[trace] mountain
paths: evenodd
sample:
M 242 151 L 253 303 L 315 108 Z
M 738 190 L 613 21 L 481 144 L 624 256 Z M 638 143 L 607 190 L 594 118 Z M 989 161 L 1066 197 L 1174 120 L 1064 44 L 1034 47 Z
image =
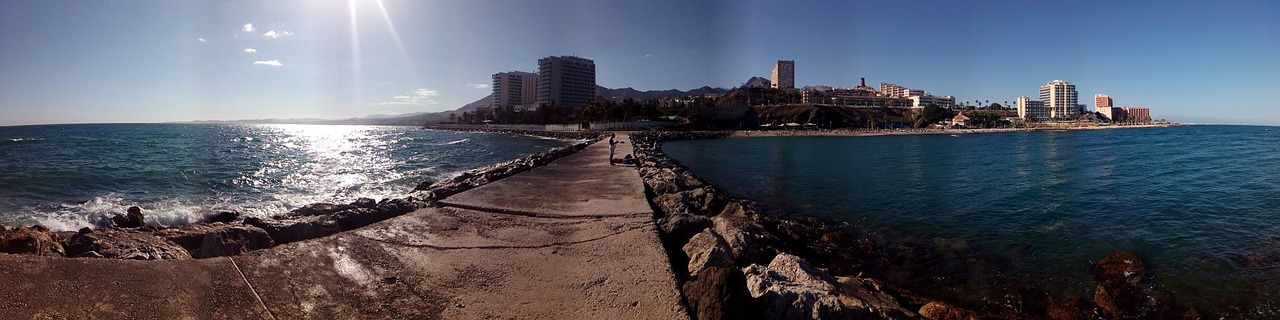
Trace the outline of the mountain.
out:
M 761 77 L 752 77 L 741 87 L 758 88 L 769 88 L 771 85 L 771 80 Z
M 629 87 L 617 89 L 611 89 L 600 86 L 596 87 L 596 95 L 607 99 L 616 101 L 623 100 L 628 98 L 636 100 L 644 100 L 674 97 L 681 97 L 694 95 L 715 94 L 724 94 L 730 91 L 729 89 L 713 88 L 708 86 L 684 91 L 674 89 L 666 90 L 660 90 L 640 91 Z

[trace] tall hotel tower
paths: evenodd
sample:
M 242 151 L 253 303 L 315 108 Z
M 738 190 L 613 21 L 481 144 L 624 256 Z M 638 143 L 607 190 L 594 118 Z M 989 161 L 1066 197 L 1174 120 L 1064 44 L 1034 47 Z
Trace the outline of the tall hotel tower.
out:
M 778 60 L 773 69 L 771 75 L 771 87 L 779 89 L 794 89 L 795 87 L 794 68 L 795 64 L 793 60 Z
M 1040 101 L 1044 103 L 1045 108 L 1048 109 L 1050 119 L 1057 120 L 1069 120 L 1074 119 L 1080 115 L 1080 108 L 1078 104 L 1078 95 L 1075 85 L 1065 81 L 1059 80 L 1054 80 L 1040 87 L 1039 94 Z

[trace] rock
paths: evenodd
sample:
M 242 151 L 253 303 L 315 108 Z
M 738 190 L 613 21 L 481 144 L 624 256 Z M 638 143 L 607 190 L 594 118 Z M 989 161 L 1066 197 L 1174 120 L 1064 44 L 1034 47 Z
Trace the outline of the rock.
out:
M 239 211 L 222 211 L 210 217 L 209 217 L 207 222 L 213 222 L 232 223 L 240 219 L 242 215 Z
M 349 204 L 352 206 L 362 208 L 377 208 L 378 202 L 373 199 L 369 198 L 360 198 L 355 201 Z
M 59 240 L 59 237 L 41 225 L 35 225 L 31 227 L 23 227 L 11 230 L 0 230 L 0 252 L 6 253 L 43 256 L 56 256 L 61 257 L 66 255 L 65 249 Z
M 1242 262 L 1246 267 L 1251 268 L 1258 268 L 1264 266 L 1264 260 L 1261 254 L 1255 253 L 1250 253 L 1241 258 Z
M 694 214 L 693 211 L 685 200 L 684 194 L 677 192 L 678 193 L 673 193 L 656 196 L 652 200 L 658 209 L 661 210 L 664 216 L 683 215 Z
M 1046 311 L 1049 318 L 1056 320 L 1084 320 L 1092 318 L 1093 310 L 1094 306 L 1087 301 L 1075 297 L 1051 302 L 1048 306 Z
M 354 208 L 332 214 L 330 217 L 338 226 L 343 231 L 353 230 L 391 217 L 391 216 L 381 211 L 375 209 L 361 208 Z
M 761 306 L 761 314 L 768 319 L 822 319 L 843 318 L 844 309 L 836 293 L 836 287 L 832 278 L 824 272 L 812 267 L 798 257 L 780 252 L 767 267 L 755 264 L 744 269 L 748 290 Z
M 127 209 L 127 214 L 123 215 L 116 215 L 111 218 L 113 225 L 123 228 L 139 228 L 145 226 L 144 216 L 140 207 L 132 206 Z
M 263 229 L 277 245 L 321 237 L 336 233 L 340 231 L 338 225 L 331 220 L 328 220 L 321 217 L 302 217 L 282 220 L 278 219 L 249 217 L 244 220 L 244 224 L 254 226 Z
M 273 247 L 275 243 L 271 237 L 261 228 L 247 225 L 226 225 L 205 234 L 195 258 L 204 258 L 237 255 L 249 251 Z
M 1145 278 L 1146 270 L 1143 261 L 1134 254 L 1130 252 L 1120 251 L 1116 251 L 1101 259 L 1096 263 L 1090 273 L 1098 283 L 1125 282 L 1135 286 Z
M 875 318 L 888 319 L 906 319 L 919 317 L 915 312 L 903 306 L 899 299 L 892 294 L 883 290 L 886 286 L 880 282 L 873 279 L 853 277 L 837 277 L 839 299 L 848 314 L 857 319 Z
M 676 175 L 668 168 L 652 169 L 641 172 L 644 181 L 654 195 L 663 195 L 682 191 L 681 186 L 676 183 Z
M 931 301 L 920 308 L 919 313 L 922 317 L 933 320 L 961 320 L 978 319 L 974 313 L 968 310 L 960 309 L 945 303 L 936 301 Z
M 680 244 L 685 243 L 695 235 L 712 226 L 711 219 L 704 216 L 685 214 L 679 215 L 672 215 L 661 218 L 658 222 L 664 241 Z
M 190 259 L 191 255 L 186 249 L 173 242 L 146 232 L 126 229 L 107 229 L 90 232 L 81 232 L 72 237 L 67 248 L 67 255 L 75 257 L 94 251 L 103 257 L 117 259 L 150 260 L 169 259 Z
M 189 252 L 193 258 L 205 258 L 234 255 L 246 252 L 275 246 L 274 240 L 262 229 L 251 225 L 235 224 L 213 223 L 211 224 L 195 224 L 176 229 L 166 229 L 156 234 L 181 246 Z
M 705 269 L 686 282 L 681 287 L 692 313 L 696 315 L 696 319 L 747 319 L 758 318 L 758 308 L 753 302 L 751 294 L 747 288 L 744 274 L 738 268 L 713 266 Z
M 682 249 L 689 259 L 688 266 L 688 271 L 690 275 L 696 275 L 702 270 L 708 267 L 731 267 L 734 265 L 728 253 L 727 246 L 721 238 L 710 229 L 704 229 L 702 232 L 692 237 L 688 243 L 684 245 Z
M 713 228 L 724 240 L 728 246 L 732 260 L 740 265 L 747 265 L 753 263 L 762 263 L 773 258 L 777 251 L 764 245 L 766 239 L 765 234 L 760 226 L 749 220 L 740 204 L 730 203 L 722 213 L 712 218 Z
M 1130 318 L 1138 316 L 1142 310 L 1142 305 L 1144 296 L 1138 288 L 1126 282 L 1118 282 L 1120 283 L 1100 284 L 1096 287 L 1093 302 L 1106 314 L 1113 318 Z
M 414 211 L 421 208 L 422 204 L 403 198 L 399 198 L 395 199 L 387 199 L 377 204 L 376 208 L 384 214 L 390 217 L 398 216 L 407 213 Z
M 345 204 L 314 203 L 290 211 L 288 215 L 295 216 L 306 216 L 327 215 L 336 213 L 342 211 L 352 209 L 353 206 Z
M 105 258 L 104 256 L 100 254 L 96 251 L 88 251 L 75 256 L 75 258 Z

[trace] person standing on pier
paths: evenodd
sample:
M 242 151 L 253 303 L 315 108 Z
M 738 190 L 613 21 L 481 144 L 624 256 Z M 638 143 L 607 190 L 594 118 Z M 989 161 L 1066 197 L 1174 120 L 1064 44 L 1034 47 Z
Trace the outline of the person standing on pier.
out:
M 616 144 L 620 142 L 615 140 L 615 134 L 611 132 L 609 140 L 609 163 L 611 166 L 614 165 L 614 157 L 616 146 Z

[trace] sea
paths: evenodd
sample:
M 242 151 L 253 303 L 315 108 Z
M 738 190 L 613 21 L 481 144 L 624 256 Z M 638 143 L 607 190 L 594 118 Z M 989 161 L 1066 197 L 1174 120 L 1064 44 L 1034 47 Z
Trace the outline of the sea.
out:
M 1280 318 L 1280 127 L 1194 125 L 1163 128 L 847 137 L 759 137 L 667 142 L 662 149 L 698 175 L 737 197 L 754 201 L 766 214 L 818 217 L 847 224 L 856 234 L 897 255 L 851 268 L 928 295 L 955 298 L 970 306 L 1015 312 L 1054 297 L 1092 298 L 1096 283 L 1088 273 L 1092 263 L 1114 251 L 1134 251 L 1145 263 L 1149 273 L 1143 285 L 1174 304 L 1241 318 Z
M 0 127 L 0 224 L 9 228 L 39 224 L 58 231 L 109 225 L 109 217 L 135 205 L 143 208 L 148 223 L 171 226 L 196 222 L 220 211 L 235 210 L 249 216 L 268 216 L 316 202 L 345 203 L 364 197 L 376 199 L 404 197 L 420 183 L 442 179 L 466 171 L 572 144 L 568 141 L 498 134 L 424 130 L 413 127 L 247 124 L 74 124 Z

